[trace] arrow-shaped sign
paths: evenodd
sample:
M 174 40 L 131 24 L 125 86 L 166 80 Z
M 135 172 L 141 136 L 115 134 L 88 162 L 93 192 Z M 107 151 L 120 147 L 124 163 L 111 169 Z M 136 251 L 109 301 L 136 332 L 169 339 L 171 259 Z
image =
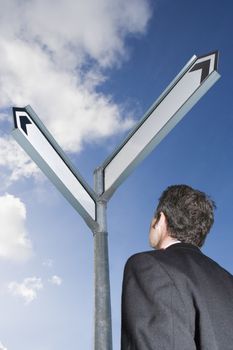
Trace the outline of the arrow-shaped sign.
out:
M 209 89 L 220 77 L 216 70 L 217 66 L 218 53 L 217 51 L 201 57 L 194 56 L 187 64 L 158 99 L 141 120 L 127 138 L 102 165 L 104 173 L 104 191 L 102 195 L 103 199 L 109 199 L 115 190 L 132 171 L 152 150 L 183 117 L 193 106 Z
M 18 142 L 41 169 L 72 205 L 83 217 L 91 229 L 96 228 L 96 197 L 95 193 L 83 179 L 46 128 L 37 116 L 30 106 L 23 108 L 13 108 L 15 129 L 12 131 L 13 135 Z

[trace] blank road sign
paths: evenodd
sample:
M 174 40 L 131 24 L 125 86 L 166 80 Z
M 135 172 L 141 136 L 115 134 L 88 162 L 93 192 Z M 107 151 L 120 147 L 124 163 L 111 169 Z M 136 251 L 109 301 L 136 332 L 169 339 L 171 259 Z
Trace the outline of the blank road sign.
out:
M 109 198 L 116 189 L 138 164 L 142 160 L 149 154 L 152 150 L 182 118 L 211 86 L 217 81 L 220 75 L 216 72 L 218 53 L 214 52 L 198 58 L 194 56 L 187 64 L 179 74 L 149 110 L 144 117 L 133 130 L 128 137 L 104 163 L 102 166 L 104 170 L 104 190 L 103 197 Z
M 18 142 L 41 169 L 67 199 L 78 212 L 83 216 L 85 220 L 90 222 L 96 220 L 96 206 L 95 193 L 89 187 L 81 177 L 48 131 L 32 109 L 29 106 L 25 108 L 13 108 L 15 128 L 12 133 L 14 137 Z

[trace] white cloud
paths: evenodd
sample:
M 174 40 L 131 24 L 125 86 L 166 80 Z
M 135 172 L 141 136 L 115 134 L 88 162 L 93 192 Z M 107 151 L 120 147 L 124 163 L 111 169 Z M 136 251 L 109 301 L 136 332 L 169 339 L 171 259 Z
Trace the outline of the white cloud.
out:
M 53 276 L 49 279 L 49 281 L 50 283 L 55 285 L 59 286 L 61 285 L 63 281 L 62 282 L 62 278 L 56 275 L 55 275 Z
M 93 2 L 92 0 L 81 1 L 67 0 L 60 0 L 56 2 L 56 11 L 54 11 L 54 4 L 53 0 L 33 0 L 29 1 L 13 0 L 7 2 L 1 0 L 1 13 L 2 33 L 4 37 L 8 36 L 11 38 L 19 37 L 28 42 L 35 41 L 46 49 L 49 55 L 61 66 L 66 68 L 71 66 L 72 68 L 83 64 L 87 54 L 102 66 L 111 65 L 115 63 L 127 53 L 124 40 L 130 34 L 140 34 L 144 32 L 149 19 L 151 10 L 147 0 L 97 0 Z
M 150 8 L 147 0 L 87 0 L 83 1 L 65 0 L 56 1 L 56 11 L 54 11 L 54 0 L 34 0 L 28 1 L 16 0 L 6 1 L 0 0 L 1 7 L 0 18 L 0 91 L 2 111 L 11 105 L 22 106 L 30 104 L 44 122 L 64 149 L 75 153 L 82 149 L 84 142 L 98 142 L 105 138 L 128 129 L 133 123 L 132 117 L 123 107 L 116 104 L 111 96 L 98 92 L 97 88 L 107 79 L 107 69 L 120 65 L 122 61 L 128 57 L 126 39 L 128 35 L 136 35 L 144 33 L 150 17 Z M 14 172 L 11 179 L 16 180 L 20 176 L 27 176 L 30 172 L 34 174 L 35 170 L 29 162 L 25 172 L 23 165 L 18 167 L 18 172 Z
M 43 284 L 41 278 L 33 277 L 28 277 L 30 278 L 25 278 L 22 283 L 20 283 L 13 281 L 8 284 L 8 291 L 14 296 L 18 296 L 22 298 L 24 300 L 25 304 L 29 304 L 37 298 L 38 292 L 39 291 L 43 289 Z
M 34 162 L 33 163 L 27 155 L 12 138 L 8 136 L 3 136 L 5 137 L 0 137 L 0 167 L 4 167 L 6 171 L 6 177 L 3 181 L 5 182 L 5 187 L 9 186 L 13 182 L 17 180 L 23 176 L 24 177 L 34 176 L 37 180 L 41 176 L 41 172 Z
M 23 202 L 18 198 L 14 196 L 9 194 L 5 194 L 4 196 L 0 196 L 0 223 L 1 227 L 0 234 L 0 258 L 15 261 L 26 261 L 31 257 L 32 253 L 32 247 L 31 242 L 27 234 L 25 225 L 26 215 L 26 208 Z
M 6 350 L 8 349 L 4 346 L 3 345 L 0 341 L 0 350 Z

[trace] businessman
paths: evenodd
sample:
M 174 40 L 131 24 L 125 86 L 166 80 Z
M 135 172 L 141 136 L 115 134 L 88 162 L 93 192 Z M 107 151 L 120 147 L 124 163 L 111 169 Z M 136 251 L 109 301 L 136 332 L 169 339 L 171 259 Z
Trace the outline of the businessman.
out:
M 214 214 L 215 204 L 206 194 L 185 185 L 177 185 L 169 187 L 163 192 L 150 227 L 149 237 L 150 245 L 157 250 L 135 254 L 127 261 L 124 272 L 122 295 L 122 323 L 121 350 L 233 350 L 233 276 L 214 261 L 202 253 L 200 249 L 214 221 Z

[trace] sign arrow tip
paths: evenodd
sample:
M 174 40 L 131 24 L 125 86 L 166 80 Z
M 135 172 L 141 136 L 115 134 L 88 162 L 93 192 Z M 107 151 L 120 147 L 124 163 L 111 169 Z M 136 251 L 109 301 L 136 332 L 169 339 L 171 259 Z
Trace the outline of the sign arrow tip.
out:
M 194 65 L 193 68 L 188 72 L 192 72 L 200 69 L 202 70 L 201 79 L 201 84 L 203 80 L 208 76 L 210 67 L 210 59 L 208 59 L 208 60 L 200 62 Z
M 23 115 L 24 116 L 20 116 L 20 123 L 21 129 L 26 133 L 24 134 L 28 135 L 27 130 L 27 124 L 32 124 L 32 123 L 27 116 Z

